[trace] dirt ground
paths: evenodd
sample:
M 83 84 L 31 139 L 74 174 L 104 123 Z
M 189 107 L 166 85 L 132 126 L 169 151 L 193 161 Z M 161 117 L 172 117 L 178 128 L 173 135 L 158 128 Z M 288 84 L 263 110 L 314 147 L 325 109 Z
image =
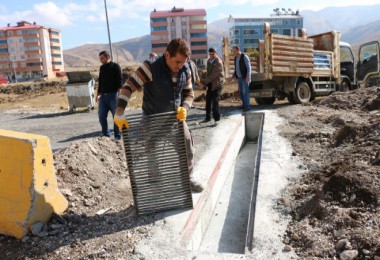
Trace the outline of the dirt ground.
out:
M 290 196 L 280 202 L 290 211 L 293 218 L 284 237 L 284 243 L 290 246 L 302 258 L 310 257 L 325 258 L 339 257 L 339 259 L 380 259 L 380 189 L 380 87 L 374 87 L 354 91 L 349 93 L 336 93 L 328 97 L 320 99 L 309 106 L 292 106 L 278 110 L 279 114 L 288 120 L 282 131 L 282 135 L 292 143 L 294 156 L 300 156 L 308 168 L 309 172 L 290 188 Z
M 287 106 L 282 102 L 267 108 L 274 109 L 286 119 L 280 133 L 291 142 L 293 147 L 293 156 L 300 156 L 309 172 L 288 188 L 289 195 L 278 202 L 285 214 L 289 213 L 293 218 L 283 238 L 287 250 L 294 250 L 302 260 L 308 257 L 350 259 L 375 259 L 380 256 L 380 212 L 380 88 L 372 87 L 345 93 L 336 93 L 330 96 L 316 100 L 312 104 Z M 98 137 L 75 142 L 54 154 L 57 176 L 61 191 L 69 201 L 69 207 L 63 218 L 54 218 L 36 235 L 28 235 L 21 241 L 0 235 L 0 259 L 78 259 L 86 258 L 139 259 L 134 253 L 134 246 L 138 241 L 150 236 L 150 230 L 156 223 L 155 215 L 136 217 L 121 143 L 105 138 Z M 44 113 L 67 109 L 67 99 L 63 83 L 56 84 L 48 83 L 53 85 L 14 88 L 10 89 L 0 88 L 0 110 L 13 110 L 26 113 L 39 111 Z M 207 134 L 213 132 L 211 127 L 201 128 L 198 122 L 204 118 L 204 111 L 200 110 L 189 121 L 189 126 L 193 131 L 196 145 L 207 147 Z M 236 85 L 230 85 L 226 89 L 221 105 L 224 113 L 241 105 L 240 101 L 233 95 Z M 204 107 L 204 92 L 197 90 L 195 107 Z M 135 99 L 136 104 L 142 100 L 138 95 Z

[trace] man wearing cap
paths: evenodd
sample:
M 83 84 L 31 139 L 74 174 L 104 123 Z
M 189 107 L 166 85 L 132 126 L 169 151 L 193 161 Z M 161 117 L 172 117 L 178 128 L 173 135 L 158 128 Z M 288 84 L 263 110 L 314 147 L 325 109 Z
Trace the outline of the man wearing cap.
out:
M 216 50 L 212 47 L 208 49 L 210 58 L 207 61 L 207 73 L 206 78 L 201 81 L 202 87 L 203 88 L 207 87 L 206 102 L 206 116 L 204 123 L 211 121 L 211 111 L 216 124 L 220 119 L 219 104 L 220 98 L 222 91 L 223 86 L 225 82 L 223 64 L 221 60 L 218 56 Z

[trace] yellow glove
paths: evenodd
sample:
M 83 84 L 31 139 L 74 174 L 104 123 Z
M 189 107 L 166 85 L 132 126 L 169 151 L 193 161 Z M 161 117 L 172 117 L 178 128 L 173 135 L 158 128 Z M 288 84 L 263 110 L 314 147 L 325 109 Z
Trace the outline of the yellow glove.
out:
M 187 116 L 187 110 L 183 107 L 178 107 L 177 110 L 177 119 L 180 121 L 185 121 Z
M 114 118 L 114 122 L 118 127 L 120 131 L 121 133 L 124 125 L 128 130 L 129 127 L 128 122 L 125 116 L 123 115 L 118 116 L 118 115 L 115 114 Z

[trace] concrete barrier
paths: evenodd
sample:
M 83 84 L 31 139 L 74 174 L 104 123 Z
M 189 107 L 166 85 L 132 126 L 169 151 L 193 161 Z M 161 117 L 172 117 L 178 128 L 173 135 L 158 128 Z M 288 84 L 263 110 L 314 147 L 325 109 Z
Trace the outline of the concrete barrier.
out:
M 50 219 L 53 213 L 61 214 L 68 208 L 68 203 L 64 196 L 59 192 L 56 177 L 54 172 L 53 159 L 49 138 L 44 136 L 4 130 L 0 130 L 0 233 L 20 238 L 27 234 L 31 225 L 39 221 L 45 223 Z

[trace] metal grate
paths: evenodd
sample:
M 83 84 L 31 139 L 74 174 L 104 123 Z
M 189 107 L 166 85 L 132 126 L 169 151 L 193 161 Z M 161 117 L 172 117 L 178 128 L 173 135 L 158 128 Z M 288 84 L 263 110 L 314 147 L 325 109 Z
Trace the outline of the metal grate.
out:
M 170 112 L 148 116 L 136 115 L 128 116 L 129 129 L 123 129 L 123 139 L 135 206 L 138 215 L 146 214 L 173 209 L 186 208 L 193 208 L 187 158 L 183 124 L 178 122 L 176 116 L 176 112 Z

